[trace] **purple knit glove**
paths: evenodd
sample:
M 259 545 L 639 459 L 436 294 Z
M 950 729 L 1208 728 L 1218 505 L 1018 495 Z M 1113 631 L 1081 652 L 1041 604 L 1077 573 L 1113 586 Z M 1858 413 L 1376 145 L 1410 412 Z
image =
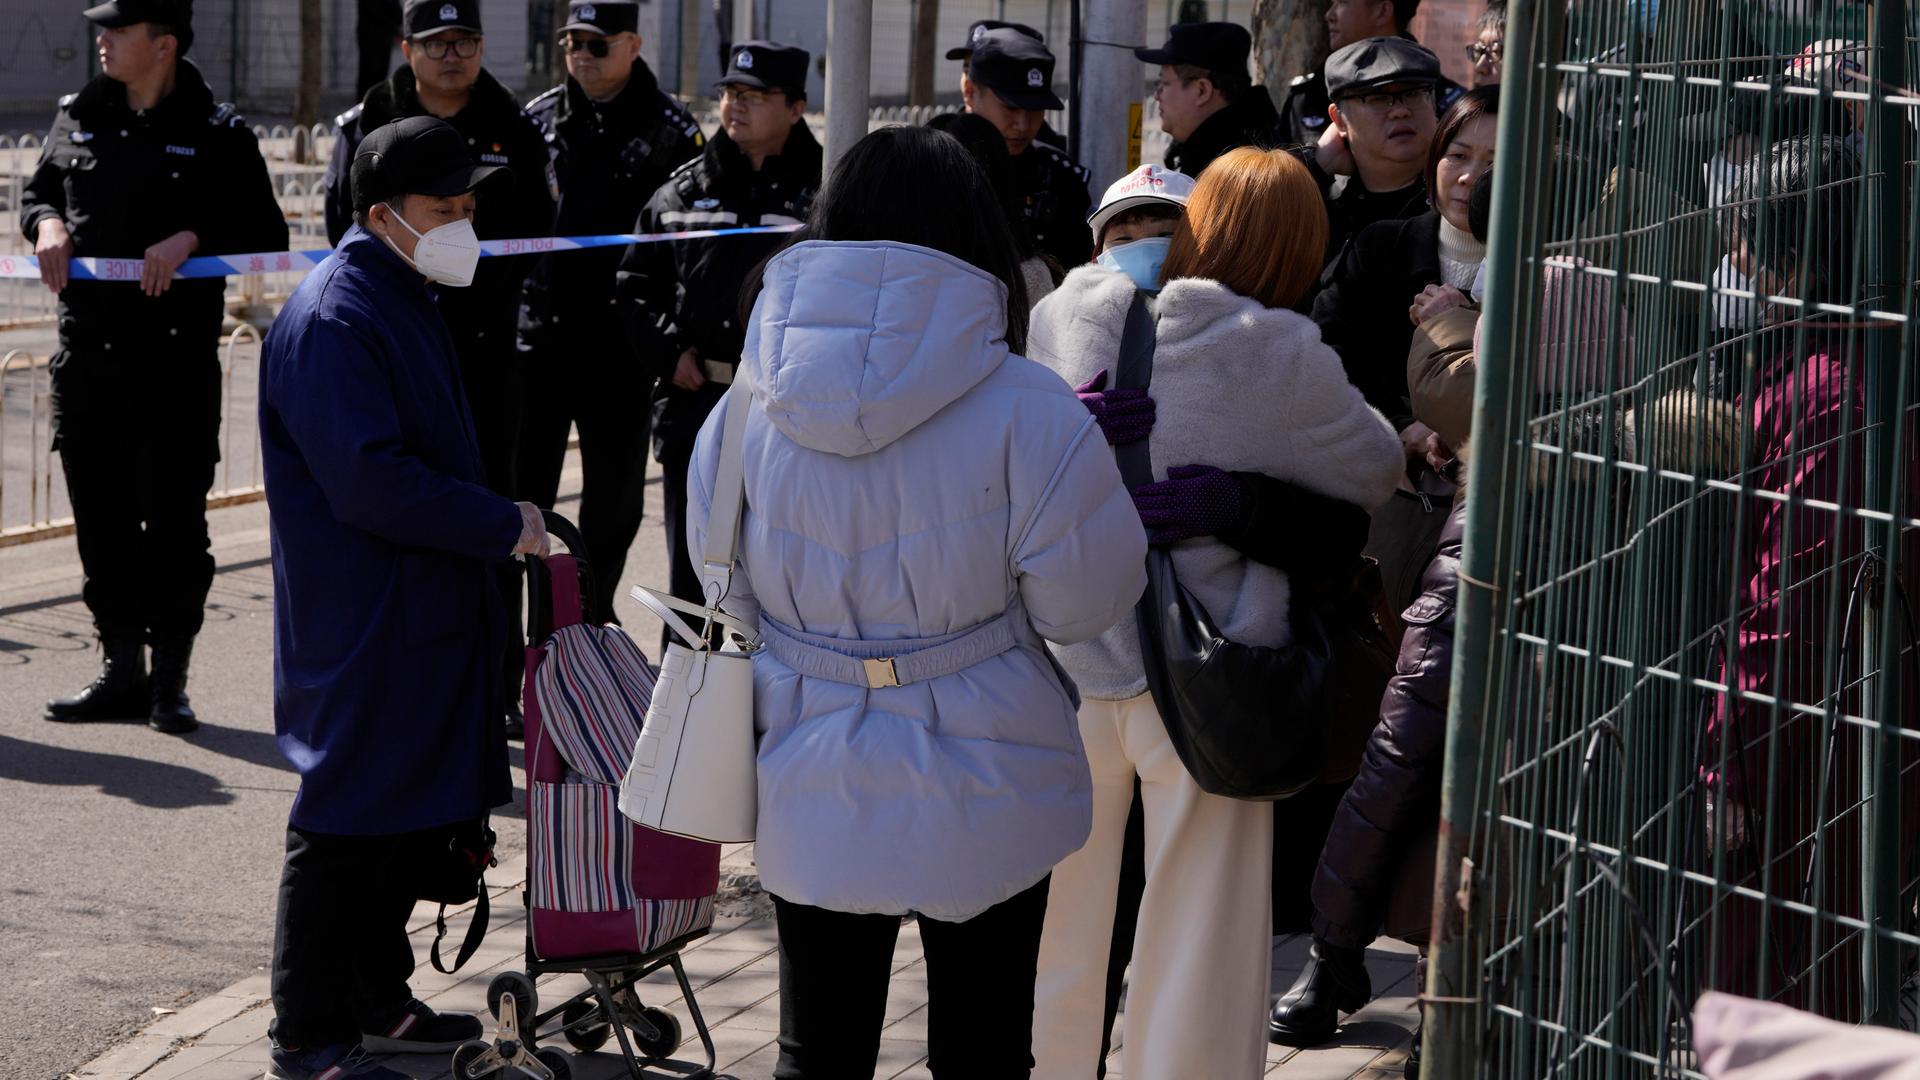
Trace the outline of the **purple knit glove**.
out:
M 1109 374 L 1105 368 L 1091 379 L 1075 388 L 1076 395 L 1093 416 L 1111 446 L 1121 446 L 1139 442 L 1147 438 L 1155 424 L 1157 408 L 1155 403 L 1144 388 L 1127 388 L 1105 389 Z
M 1149 529 L 1151 544 L 1163 546 L 1196 537 L 1217 535 L 1241 524 L 1249 511 L 1249 500 L 1238 480 L 1230 474 L 1212 466 L 1194 465 L 1171 468 L 1168 480 L 1144 485 L 1133 489 L 1132 496 L 1143 523 Z

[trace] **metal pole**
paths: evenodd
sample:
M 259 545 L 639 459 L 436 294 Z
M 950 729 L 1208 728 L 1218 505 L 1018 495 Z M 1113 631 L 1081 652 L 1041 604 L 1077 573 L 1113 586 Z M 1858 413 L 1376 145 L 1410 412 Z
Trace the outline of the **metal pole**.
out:
M 1901 529 L 1891 521 L 1865 528 L 1868 549 L 1884 557 L 1877 596 L 1864 597 L 1862 655 L 1874 669 L 1866 687 L 1877 729 L 1864 731 L 1862 913 L 1870 928 L 1863 947 L 1864 1019 L 1871 1023 L 1898 1026 L 1903 947 L 1886 935 L 1902 928 L 1901 741 L 1894 733 L 1903 726 L 1902 662 L 1896 647 L 1901 636 L 1895 583 L 1900 573 Z M 1908 125 L 1902 112 L 1884 101 L 1888 88 L 1907 86 L 1906 5 L 1877 4 L 1868 54 L 1872 77 L 1867 156 L 1870 180 L 1869 293 L 1890 311 L 1902 308 L 1914 254 L 1903 243 L 1908 221 L 1903 173 L 1908 157 Z M 1910 326 L 1879 326 L 1867 332 L 1865 386 L 1866 442 L 1864 508 L 1897 512 L 1906 486 L 1903 405 L 1911 391 L 1911 366 L 1901 362 L 1911 345 Z
M 1482 1001 L 1481 950 L 1474 928 L 1486 916 L 1471 909 L 1479 877 L 1470 863 L 1482 818 L 1480 766 L 1491 691 L 1490 676 L 1508 610 L 1501 591 L 1513 576 L 1513 556 L 1502 525 L 1512 517 L 1508 474 L 1524 475 L 1522 411 L 1528 402 L 1531 379 L 1515 373 L 1534 332 L 1531 259 L 1537 247 L 1538 212 L 1526 192 L 1551 191 L 1549 140 L 1539 134 L 1553 131 L 1561 18 L 1556 0 L 1516 0 L 1509 10 L 1506 73 L 1508 99 L 1521 105 L 1501 110 L 1495 165 L 1495 196 L 1487 262 L 1489 280 L 1474 396 L 1473 436 L 1477 451 L 1469 457 L 1467 519 L 1456 610 L 1456 649 L 1448 714 L 1424 1034 L 1425 1072 L 1451 1080 L 1481 1075 L 1478 1033 L 1487 1004 Z
M 1080 163 L 1090 171 L 1093 190 L 1097 193 L 1128 171 L 1130 145 L 1136 113 L 1142 102 L 1146 78 L 1144 65 L 1132 54 L 1130 46 L 1146 44 L 1148 0 L 1084 0 L 1083 40 L 1075 49 L 1079 58 L 1078 97 L 1070 117 Z
M 829 0 L 827 29 L 828 39 L 825 98 L 827 137 L 825 148 L 825 168 L 829 176 L 837 159 L 868 133 L 869 116 L 871 51 L 872 47 L 872 0 Z

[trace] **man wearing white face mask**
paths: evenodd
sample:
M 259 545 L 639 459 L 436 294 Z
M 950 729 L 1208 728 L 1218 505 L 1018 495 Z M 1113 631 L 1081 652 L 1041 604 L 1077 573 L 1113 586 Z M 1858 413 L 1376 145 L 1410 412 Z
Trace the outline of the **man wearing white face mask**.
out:
M 302 776 L 290 819 L 273 967 L 273 1077 L 358 1076 L 394 1080 L 402 1075 L 369 1059 L 369 1053 L 448 1051 L 481 1033 L 473 1017 L 438 1014 L 411 997 L 406 921 L 420 892 L 415 873 L 510 797 L 501 680 L 511 630 L 498 568 L 514 555 L 546 553 L 540 511 L 489 491 L 450 331 L 429 284 L 456 289 L 471 284 L 480 253 L 471 225 L 477 194 L 504 178 L 505 169 L 475 164 L 457 130 L 435 117 L 414 117 L 377 128 L 360 144 L 351 166 L 355 226 L 291 296 L 262 349 L 260 421 L 275 580 L 275 722 L 279 746 Z

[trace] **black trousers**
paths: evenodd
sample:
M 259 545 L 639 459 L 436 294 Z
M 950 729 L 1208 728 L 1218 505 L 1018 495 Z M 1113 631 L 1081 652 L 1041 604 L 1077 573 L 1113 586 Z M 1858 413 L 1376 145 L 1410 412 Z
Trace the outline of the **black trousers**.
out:
M 688 499 L 687 477 L 700 427 L 728 388 L 710 382 L 694 393 L 662 386 L 660 400 L 656 403 L 654 451 L 663 471 L 663 517 L 669 564 L 669 592 L 679 599 L 697 602 L 703 599 L 700 576 L 686 537 L 686 515 Z M 672 632 L 662 628 L 661 658 L 673 640 Z
M 418 890 L 412 868 L 434 854 L 435 840 L 444 843 L 445 830 L 384 836 L 343 836 L 314 833 L 290 827 L 277 909 L 271 991 L 275 1017 L 268 1030 L 277 1044 L 292 1050 L 358 1042 L 363 1033 L 386 1031 L 413 998 L 408 982 L 416 963 L 406 931 Z
M 1031 1035 L 1037 961 L 1049 882 L 1045 880 L 962 924 L 918 918 L 925 955 L 929 997 L 928 1067 L 936 1080 L 1024 1080 L 1032 1070 Z M 790 903 L 776 896 L 781 1014 L 776 1080 L 858 1080 L 873 1077 L 878 1057 L 893 956 L 901 919 L 893 916 L 848 914 Z
M 646 457 L 651 428 L 652 376 L 627 357 L 614 364 L 604 358 L 604 344 L 555 338 L 525 356 L 516 498 L 551 510 L 557 498 L 570 426 L 578 426 L 583 474 L 582 497 L 577 521 L 587 550 L 583 553 L 594 571 L 595 601 L 601 614 L 610 616 L 620 588 L 627 556 L 644 517 Z
M 219 456 L 221 377 L 217 343 L 210 335 L 203 344 L 166 347 L 61 349 L 50 366 L 56 437 L 75 520 L 75 535 L 85 577 L 83 596 L 100 633 L 157 641 L 187 640 L 199 632 L 215 567 L 208 534 L 206 502 Z

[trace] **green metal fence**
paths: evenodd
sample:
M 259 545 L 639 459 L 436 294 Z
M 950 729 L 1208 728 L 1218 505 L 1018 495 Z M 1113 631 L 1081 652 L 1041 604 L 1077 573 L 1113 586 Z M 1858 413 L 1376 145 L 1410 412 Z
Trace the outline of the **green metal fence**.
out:
M 1428 1068 L 1439 1077 L 1697 1076 L 1689 1014 L 1709 988 L 1790 1004 L 1843 1020 L 1913 1027 L 1920 931 L 1920 668 L 1913 625 L 1920 602 L 1920 393 L 1913 322 L 1920 253 L 1915 17 L 1902 5 L 1803 0 L 1515 0 L 1509 19 L 1465 553 L 1428 1008 Z

